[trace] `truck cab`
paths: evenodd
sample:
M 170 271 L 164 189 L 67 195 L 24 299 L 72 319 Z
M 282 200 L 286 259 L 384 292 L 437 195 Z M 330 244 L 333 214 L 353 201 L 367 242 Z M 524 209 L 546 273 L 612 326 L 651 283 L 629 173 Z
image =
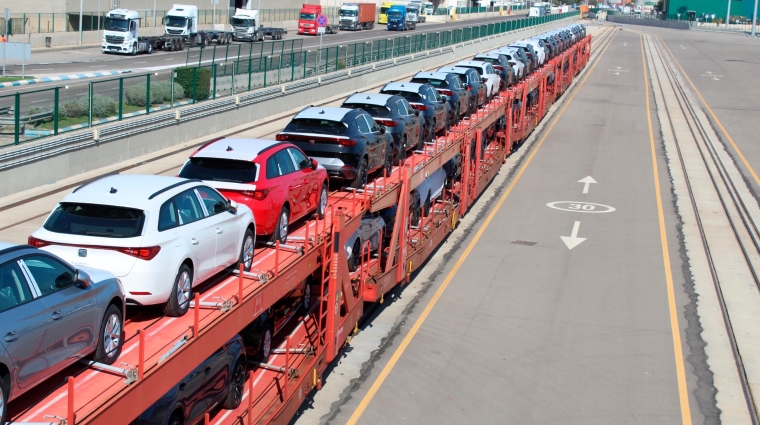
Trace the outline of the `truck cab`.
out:
M 378 19 L 378 23 L 381 24 L 387 24 L 388 22 L 388 18 L 387 14 L 391 7 L 397 4 L 395 3 L 397 2 L 383 2 L 381 5 Z
M 431 2 L 424 2 L 423 4 L 424 10 L 424 14 L 427 15 L 433 15 L 434 13 L 434 4 Z
M 388 30 L 402 31 L 406 31 L 410 29 L 415 29 L 416 26 L 416 22 L 410 22 L 408 19 L 407 9 L 405 5 L 392 5 L 387 13 L 388 19 L 387 26 Z
M 376 8 L 375 4 L 371 3 L 344 3 L 339 10 L 339 30 L 371 30 L 374 26 Z
M 198 34 L 197 26 L 198 20 L 198 10 L 197 6 L 189 5 L 176 5 L 176 3 L 163 19 L 164 29 L 165 34 L 170 35 L 194 37 Z
M 421 3 L 417 2 L 413 2 L 406 6 L 407 10 L 407 21 L 414 24 L 424 22 L 426 17 L 423 16 Z
M 136 11 L 123 9 L 115 9 L 110 11 L 106 15 L 104 25 L 104 34 L 101 47 L 102 53 L 124 53 L 136 55 L 139 51 L 152 51 L 152 46 L 149 42 L 140 44 L 139 34 L 139 16 Z
M 258 30 L 260 26 L 258 16 L 259 18 L 259 10 L 236 9 L 236 11 L 230 22 L 233 29 L 233 40 L 244 40 L 257 41 L 260 39 Z
M 322 7 L 318 4 L 304 4 L 300 12 L 298 23 L 298 35 L 304 34 L 317 35 L 319 26 L 317 22 L 317 18 L 322 12 Z M 331 28 L 329 24 L 325 30 L 326 33 L 332 33 Z

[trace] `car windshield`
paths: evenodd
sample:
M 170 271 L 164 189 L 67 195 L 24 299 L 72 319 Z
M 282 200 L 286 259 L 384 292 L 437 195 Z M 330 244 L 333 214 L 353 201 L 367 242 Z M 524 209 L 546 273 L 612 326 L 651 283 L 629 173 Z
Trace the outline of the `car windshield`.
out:
M 180 171 L 179 176 L 184 178 L 239 183 L 250 183 L 256 181 L 256 164 L 250 161 L 235 160 L 218 158 L 208 158 L 196 157 L 190 159 Z
M 175 27 L 182 28 L 186 27 L 187 20 L 188 19 L 184 17 L 168 16 L 164 19 L 166 19 L 165 24 L 168 27 Z
M 356 109 L 362 109 L 368 113 L 372 117 L 386 118 L 390 116 L 390 109 L 384 106 L 376 105 L 372 104 L 350 103 L 346 103 L 341 107 Z
M 110 31 L 114 31 L 127 32 L 129 24 L 129 20 L 124 19 L 110 18 L 107 17 L 104 24 L 104 29 Z
M 482 67 L 478 66 L 468 65 L 457 65 L 465 68 L 474 69 L 480 75 L 482 76 L 483 75 L 483 71 Z
M 340 12 L 340 16 L 345 17 L 353 17 L 357 16 L 358 12 L 359 11 L 353 10 L 347 10 L 341 9 Z
M 301 13 L 300 15 L 300 19 L 303 20 L 307 20 L 311 21 L 316 20 L 316 14 L 312 13 Z
M 380 13 L 382 14 L 386 14 L 389 8 L 387 7 L 381 7 L 380 9 Z
M 310 133 L 336 135 L 345 136 L 347 132 L 347 126 L 344 122 L 323 119 L 305 118 L 296 118 L 289 123 L 284 130 L 285 132 L 300 133 Z
M 400 19 L 402 16 L 403 15 L 399 12 L 395 12 L 395 11 L 393 12 L 389 12 L 388 15 L 389 18 Z
M 254 21 L 253 19 L 245 18 L 233 17 L 231 20 L 231 25 L 236 26 L 250 27 L 254 26 Z
M 418 83 L 429 84 L 437 88 L 448 88 L 448 83 L 444 80 L 432 79 L 418 78 L 414 78 L 410 81 L 413 83 Z
M 79 203 L 67 203 L 63 202 L 57 207 L 43 226 L 46 230 L 57 233 L 115 238 L 129 238 L 141 235 L 145 218 L 144 212 L 138 209 L 106 205 Z
M 405 98 L 408 102 L 421 102 L 424 100 L 421 95 L 415 92 L 402 91 L 392 90 L 385 90 L 381 93 L 393 95 L 398 95 Z
M 499 60 L 495 58 L 485 57 L 479 57 L 481 58 L 476 58 L 476 60 L 486 62 L 497 65 L 500 64 Z

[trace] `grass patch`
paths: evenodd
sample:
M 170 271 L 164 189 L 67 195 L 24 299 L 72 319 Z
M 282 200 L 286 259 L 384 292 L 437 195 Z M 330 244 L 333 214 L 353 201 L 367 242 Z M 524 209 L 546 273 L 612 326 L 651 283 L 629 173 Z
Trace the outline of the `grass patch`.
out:
M 0 77 L 0 83 L 10 82 L 22 80 L 35 79 L 35 77 L 31 76 L 26 76 L 22 78 L 21 76 L 7 76 L 5 77 Z

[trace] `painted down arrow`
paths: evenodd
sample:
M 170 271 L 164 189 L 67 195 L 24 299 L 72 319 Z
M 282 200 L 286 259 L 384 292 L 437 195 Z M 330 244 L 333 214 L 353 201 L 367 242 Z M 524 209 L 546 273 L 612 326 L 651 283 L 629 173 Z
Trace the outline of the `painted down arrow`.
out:
M 571 250 L 586 240 L 586 238 L 581 238 L 577 237 L 580 225 L 580 221 L 575 221 L 573 227 L 572 231 L 571 236 L 561 236 L 562 241 L 564 242 L 569 250 Z

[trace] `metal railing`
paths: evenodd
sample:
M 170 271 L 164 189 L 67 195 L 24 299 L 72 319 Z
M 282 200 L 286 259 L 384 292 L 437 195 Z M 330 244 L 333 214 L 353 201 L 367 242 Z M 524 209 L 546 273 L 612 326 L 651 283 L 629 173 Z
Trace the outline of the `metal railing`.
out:
M 199 62 L 187 61 L 196 64 L 160 73 L 124 76 L 108 80 L 92 81 L 87 84 L 55 87 L 0 96 L 0 148 L 83 128 L 145 115 L 196 102 L 224 97 L 346 69 L 354 68 L 389 59 L 411 60 L 410 55 L 463 43 L 472 43 L 482 38 L 531 27 L 574 16 L 574 12 L 541 17 L 529 17 L 422 34 L 408 35 L 306 51 L 300 50 L 300 44 L 293 40 L 274 41 L 275 45 L 257 43 L 261 50 L 245 52 L 245 47 L 228 46 L 208 47 L 198 50 Z M 202 57 L 211 58 L 208 65 Z

